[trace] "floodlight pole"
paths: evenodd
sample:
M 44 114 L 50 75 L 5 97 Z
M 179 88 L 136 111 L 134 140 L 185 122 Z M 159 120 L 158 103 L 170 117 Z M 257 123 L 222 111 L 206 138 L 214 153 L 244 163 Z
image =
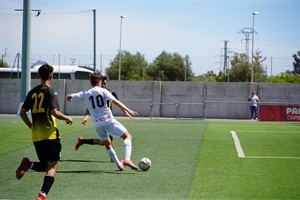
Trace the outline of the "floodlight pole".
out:
M 127 17 L 123 15 L 121 15 L 120 18 L 120 36 L 119 51 L 119 66 L 118 79 L 120 82 L 121 78 L 121 57 L 122 55 L 121 50 L 121 46 L 122 32 L 122 19 Z
M 254 25 L 254 16 L 259 14 L 259 12 L 253 12 L 252 15 L 253 15 L 252 26 L 252 56 L 251 71 L 251 83 L 253 83 L 254 79 L 253 81 L 254 71 L 254 32 L 255 34 Z
M 93 47 L 93 55 L 94 53 L 93 62 L 93 70 L 95 73 L 96 69 L 96 11 L 94 8 L 93 13 L 93 41 L 94 39 L 93 44 L 94 42 Z
M 23 3 L 23 21 L 22 42 L 22 66 L 21 87 L 21 102 L 24 102 L 27 94 L 31 87 L 31 83 L 30 85 L 31 79 L 30 58 L 30 38 L 31 22 L 30 24 L 31 19 L 30 15 L 31 9 L 31 0 L 24 0 Z
M 23 0 L 23 9 L 15 9 L 15 11 L 23 11 L 23 17 L 22 44 L 22 66 L 21 87 L 21 102 L 24 102 L 25 98 L 31 87 L 31 77 L 30 58 L 30 44 L 31 24 L 31 20 L 30 11 L 34 11 L 37 12 L 36 17 L 37 17 L 41 14 L 41 10 L 39 9 L 35 9 L 31 10 L 31 0 Z

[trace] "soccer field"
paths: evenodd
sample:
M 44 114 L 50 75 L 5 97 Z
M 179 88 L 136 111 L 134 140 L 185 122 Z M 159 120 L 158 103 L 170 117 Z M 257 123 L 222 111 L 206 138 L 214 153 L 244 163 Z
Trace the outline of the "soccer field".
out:
M 117 171 L 115 164 L 109 162 L 109 158 L 103 146 L 85 145 L 81 146 L 79 150 L 75 151 L 74 146 L 79 136 L 86 138 L 95 138 L 95 133 L 90 121 L 86 126 L 81 125 L 81 118 L 74 118 L 74 124 L 70 126 L 65 125 L 63 121 L 58 121 L 58 127 L 61 133 L 61 138 L 63 147 L 62 154 L 54 184 L 48 196 L 48 200 L 71 199 L 300 199 L 300 125 L 295 123 L 267 123 L 247 121 L 218 121 L 157 119 L 153 120 L 145 119 L 138 119 L 132 120 L 122 118 L 118 120 L 124 124 L 133 136 L 133 146 L 132 159 L 136 164 L 141 157 L 151 158 L 152 166 L 147 172 L 141 171 L 134 171 L 127 167 L 121 172 Z M 1 174 L 0 199 L 34 199 L 39 192 L 44 174 L 30 171 L 20 180 L 15 179 L 15 171 L 23 157 L 27 156 L 32 160 L 37 160 L 35 152 L 30 140 L 30 133 L 19 117 L 0 117 L 1 132 L 0 149 Z M 119 158 L 123 158 L 122 140 L 115 139 L 115 148 Z

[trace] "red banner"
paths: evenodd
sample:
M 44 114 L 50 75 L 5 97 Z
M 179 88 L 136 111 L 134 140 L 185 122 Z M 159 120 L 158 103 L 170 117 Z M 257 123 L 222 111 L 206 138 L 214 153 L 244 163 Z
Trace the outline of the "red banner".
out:
M 284 105 L 279 106 L 271 105 L 260 105 L 259 108 L 259 120 L 262 121 L 283 121 L 300 122 L 300 105 Z

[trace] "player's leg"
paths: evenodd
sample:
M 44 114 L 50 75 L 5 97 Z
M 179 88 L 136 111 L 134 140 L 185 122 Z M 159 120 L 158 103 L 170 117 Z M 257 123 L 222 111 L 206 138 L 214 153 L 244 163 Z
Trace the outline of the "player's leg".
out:
M 122 170 L 123 172 L 124 167 L 123 166 L 123 162 L 119 160 L 115 151 L 114 148 L 113 149 L 109 140 L 105 140 L 104 143 L 105 141 L 105 146 L 107 153 L 109 156 L 112 162 L 114 162 L 121 172 Z
M 109 135 L 109 138 L 111 142 L 112 147 L 114 148 L 114 140 L 113 136 Z
M 78 150 L 80 146 L 82 146 L 84 144 L 93 145 L 97 144 L 98 145 L 104 145 L 104 143 L 98 139 L 84 139 L 83 137 L 79 137 L 77 140 L 77 142 L 75 146 L 75 150 Z
M 253 117 L 254 113 L 254 106 L 250 106 L 250 110 L 251 118 L 252 120 L 254 116 Z
M 138 167 L 131 161 L 132 145 L 132 138 L 131 134 L 127 131 L 120 137 L 125 141 L 123 141 L 124 155 L 124 159 L 123 163 L 124 165 L 129 167 L 134 170 L 138 170 Z
M 57 169 L 57 161 L 53 162 L 47 162 L 47 164 L 46 175 L 44 177 L 42 186 L 41 190 L 38 195 L 37 200 L 41 200 L 46 199 L 46 197 L 50 190 L 54 182 Z
M 131 135 L 123 125 L 117 121 L 115 121 L 113 127 L 109 132 L 114 138 L 116 138 L 121 137 L 124 141 L 123 140 L 124 155 L 124 159 L 123 163 L 125 166 L 129 166 L 131 169 L 138 170 L 138 167 L 131 161 L 132 145 L 132 137 Z
M 254 115 L 255 119 L 258 119 L 258 112 L 257 114 L 258 109 L 257 106 L 254 106 Z
M 35 142 L 33 143 L 36 151 L 37 157 L 38 157 L 40 161 L 39 162 L 35 162 L 28 160 L 30 159 L 26 157 L 22 159 L 20 166 L 17 168 L 16 173 L 16 177 L 17 179 L 21 179 L 29 169 L 39 172 L 43 172 L 46 170 L 47 164 L 46 160 L 45 159 L 45 153 L 44 146 L 46 145 L 45 142 L 46 141 L 38 141 L 40 142 Z
M 83 139 L 83 137 L 79 137 L 75 146 L 75 150 L 78 150 L 80 146 L 82 146 L 84 144 L 95 145 L 95 144 L 103 146 L 105 145 L 105 143 L 99 139 Z M 113 138 L 110 134 L 109 137 L 111 144 L 112 148 L 114 147 L 113 140 Z M 114 162 L 113 159 L 110 159 L 110 162 Z
M 44 177 L 42 187 L 38 195 L 37 199 L 46 199 L 46 197 L 50 190 L 54 182 L 57 169 L 57 164 L 60 159 L 61 150 L 61 146 L 60 139 L 55 139 L 57 140 L 46 140 L 43 144 L 43 149 L 40 151 L 38 156 L 42 164 L 46 160 L 47 165 L 46 166 L 45 170 L 44 170 L 46 173 Z M 40 165 L 36 165 L 37 168 Z
M 111 144 L 112 148 L 114 148 L 114 140 L 113 135 L 112 137 L 109 133 L 109 137 Z M 110 161 L 110 162 L 114 162 L 111 158 Z
M 30 158 L 24 157 L 21 162 L 21 163 L 17 169 L 16 172 L 16 177 L 18 180 L 22 178 L 25 174 L 31 167 L 32 166 L 32 162 L 28 159 Z
M 121 172 L 124 169 L 123 164 L 118 158 L 116 153 L 114 149 L 115 148 L 112 148 L 111 142 L 109 138 L 109 133 L 108 135 L 107 127 L 109 127 L 109 125 L 104 127 L 103 126 L 95 127 L 97 134 L 99 137 L 100 141 L 102 141 L 103 142 L 106 149 L 107 153 L 111 159 L 116 165 L 119 169 Z

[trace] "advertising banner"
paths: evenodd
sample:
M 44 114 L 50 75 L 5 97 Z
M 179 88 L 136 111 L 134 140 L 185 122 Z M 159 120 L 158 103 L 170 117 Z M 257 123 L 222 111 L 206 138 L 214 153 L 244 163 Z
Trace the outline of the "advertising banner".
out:
M 300 105 L 260 105 L 259 108 L 259 120 L 262 121 L 285 121 L 296 122 L 300 122 Z

